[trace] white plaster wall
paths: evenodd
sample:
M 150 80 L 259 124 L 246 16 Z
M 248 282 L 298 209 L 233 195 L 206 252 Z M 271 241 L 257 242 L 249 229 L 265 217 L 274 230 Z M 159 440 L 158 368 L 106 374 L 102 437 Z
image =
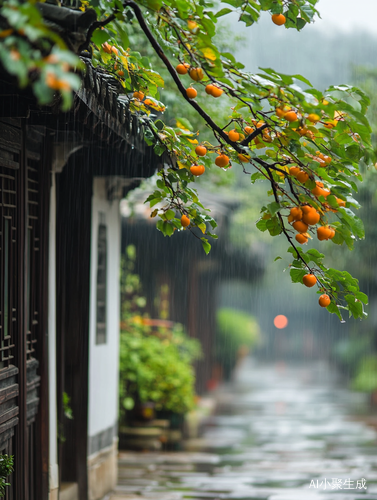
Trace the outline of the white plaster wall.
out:
M 49 487 L 51 493 L 59 487 L 58 479 L 57 434 L 57 409 L 56 376 L 56 198 L 55 175 L 53 172 L 52 177 L 52 184 L 50 194 L 50 210 L 49 233 L 49 270 L 48 285 L 49 289 L 48 310 L 48 332 L 49 394 L 49 460 L 50 464 Z
M 118 421 L 118 392 L 119 340 L 120 300 L 119 274 L 120 264 L 120 224 L 119 201 L 106 201 L 106 181 L 102 178 L 95 178 L 93 187 L 92 214 L 91 261 L 90 321 L 89 366 L 89 412 L 88 433 L 90 437 L 113 426 Z M 97 243 L 99 212 L 105 213 L 107 229 L 107 344 L 96 345 L 96 291 L 97 269 Z

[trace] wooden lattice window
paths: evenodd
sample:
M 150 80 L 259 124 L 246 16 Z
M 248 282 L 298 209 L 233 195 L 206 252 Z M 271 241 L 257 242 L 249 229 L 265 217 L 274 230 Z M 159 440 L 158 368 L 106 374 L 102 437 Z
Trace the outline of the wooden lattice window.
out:
M 106 304 L 107 298 L 107 230 L 105 214 L 99 211 L 98 239 L 97 242 L 97 274 L 96 297 L 96 344 L 102 344 L 106 343 L 107 331 L 107 308 Z
M 17 151 L 7 150 L 0 148 L 0 269 L 1 273 L 0 308 L 0 369 L 8 368 L 11 363 L 13 358 L 14 338 L 14 332 L 16 320 L 15 297 L 16 290 L 14 284 L 16 276 L 15 269 L 16 243 L 16 224 L 17 196 L 16 189 L 19 164 L 19 155 Z
M 39 157 L 39 155 L 34 155 L 35 158 L 27 157 L 27 195 L 28 217 L 27 246 L 27 278 L 26 289 L 28 310 L 26 311 L 27 315 L 27 359 L 29 360 L 35 357 L 35 353 L 37 338 L 37 330 L 39 321 L 38 317 L 39 311 L 39 304 L 38 296 L 40 272 L 40 239 L 39 235 L 40 227 L 39 221 L 40 215 Z

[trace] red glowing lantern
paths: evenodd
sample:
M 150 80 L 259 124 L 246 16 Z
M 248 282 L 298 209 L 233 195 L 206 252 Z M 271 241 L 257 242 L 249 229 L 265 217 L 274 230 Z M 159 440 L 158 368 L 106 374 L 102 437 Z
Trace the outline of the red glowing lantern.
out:
M 288 324 L 288 319 L 286 316 L 282 315 L 277 315 L 274 319 L 274 324 L 276 328 L 280 329 L 284 329 Z

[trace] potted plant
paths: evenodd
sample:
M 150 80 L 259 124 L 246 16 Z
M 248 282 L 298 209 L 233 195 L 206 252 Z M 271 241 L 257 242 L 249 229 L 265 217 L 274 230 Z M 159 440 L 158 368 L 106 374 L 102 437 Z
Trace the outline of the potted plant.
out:
M 136 251 L 134 246 L 130 245 L 126 249 L 126 256 L 122 259 L 121 274 L 121 290 L 122 314 L 120 344 L 120 378 L 119 401 L 120 442 L 128 445 L 133 440 L 135 447 L 139 446 L 143 449 L 156 449 L 157 429 L 152 429 L 158 424 L 164 428 L 166 441 L 169 441 L 167 427 L 176 428 L 182 424 L 184 414 L 194 407 L 194 394 L 195 377 L 193 363 L 201 354 L 200 343 L 186 336 L 181 325 L 168 321 L 168 308 L 162 306 L 167 303 L 167 284 L 161 288 L 159 319 L 151 319 L 142 311 L 146 306 L 146 301 L 142 294 L 142 285 L 139 277 L 134 271 Z M 160 422 L 153 420 L 156 414 Z
M 140 405 L 152 403 L 157 411 L 167 411 L 182 415 L 193 409 L 195 392 L 194 391 L 195 377 L 192 362 L 200 356 L 200 347 L 198 341 L 189 338 L 184 334 L 181 325 L 175 324 L 172 329 L 161 327 L 156 330 L 144 323 L 142 317 L 136 316 L 123 324 L 124 328 L 121 333 L 120 352 L 120 422 L 125 423 L 136 414 Z

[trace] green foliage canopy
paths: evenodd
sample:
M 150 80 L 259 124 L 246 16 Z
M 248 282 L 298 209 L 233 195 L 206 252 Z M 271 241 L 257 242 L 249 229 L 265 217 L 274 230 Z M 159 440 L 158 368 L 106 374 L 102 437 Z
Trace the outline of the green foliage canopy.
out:
M 320 214 L 319 226 L 331 225 L 335 232 L 332 242 L 352 249 L 355 241 L 364 237 L 363 222 L 353 213 L 358 204 L 353 196 L 362 173 L 371 162 L 374 154 L 370 142 L 371 129 L 366 116 L 370 100 L 360 89 L 347 85 L 331 86 L 323 92 L 317 90 L 301 75 L 290 76 L 265 67 L 257 74 L 249 74 L 230 52 L 221 51 L 214 41 L 217 31 L 218 19 L 234 13 L 248 26 L 256 23 L 263 12 L 285 15 L 285 26 L 275 29 L 302 29 L 315 18 L 317 0 L 227 0 L 219 7 L 210 0 L 144 0 L 138 2 L 114 0 L 90 0 L 82 2 L 82 10 L 93 7 L 99 20 L 89 31 L 89 38 L 79 49 L 90 51 L 93 65 L 101 67 L 118 78 L 129 100 L 130 109 L 147 125 L 146 141 L 153 146 L 157 156 L 165 154 L 168 160 L 158 175 L 155 191 L 146 199 L 152 210 L 151 217 L 158 217 L 157 227 L 166 237 L 184 229 L 180 219 L 183 214 L 191 220 L 188 228 L 201 242 L 206 253 L 210 251 L 209 239 L 215 236 L 216 223 L 202 204 L 192 184 L 197 180 L 189 168 L 199 163 L 210 169 L 214 168 L 214 156 L 224 154 L 230 159 L 224 170 L 236 164 L 250 177 L 252 184 L 262 179 L 268 180 L 270 188 L 266 194 L 272 198 L 261 209 L 261 217 L 257 224 L 258 229 L 275 237 L 282 235 L 286 238 L 292 258 L 291 275 L 294 282 L 301 281 L 304 273 L 316 274 L 319 294 L 327 293 L 332 298 L 328 310 L 342 318 L 341 309 L 359 319 L 365 315 L 363 307 L 368 298 L 359 290 L 358 281 L 347 272 L 325 267 L 323 254 L 314 250 L 304 251 L 295 240 L 296 233 L 288 220 L 290 209 L 297 206 L 310 205 Z M 43 21 L 34 1 L 4 0 L 2 4 L 2 31 L 0 35 L 0 59 L 7 71 L 17 76 L 21 87 L 30 84 L 41 103 L 52 100 L 54 91 L 61 93 L 65 110 L 71 103 L 71 90 L 78 87 L 78 59 Z M 166 106 L 160 99 L 160 89 L 164 87 L 164 80 L 138 48 L 131 46 L 129 34 L 133 31 L 140 32 L 160 59 L 178 92 L 201 117 L 213 134 L 213 140 L 203 142 L 208 154 L 200 159 L 194 151 L 201 138 L 186 119 L 179 119 L 170 127 L 161 119 Z M 212 84 L 222 90 L 230 106 L 228 118 L 220 123 L 195 99 L 189 99 L 185 90 L 191 84 L 201 94 L 205 95 L 205 85 Z M 187 63 L 191 77 L 199 67 L 200 78 L 189 79 L 189 75 L 179 76 L 174 68 L 179 63 Z M 300 179 L 288 169 L 296 165 L 304 175 Z M 315 195 L 316 182 L 322 182 L 325 191 Z M 242 135 L 235 139 L 227 133 L 233 129 Z M 329 159 L 329 164 L 321 160 L 321 155 Z M 315 225 L 307 231 L 315 234 Z M 305 84 L 305 91 L 297 84 Z M 288 121 L 286 111 L 291 111 Z

